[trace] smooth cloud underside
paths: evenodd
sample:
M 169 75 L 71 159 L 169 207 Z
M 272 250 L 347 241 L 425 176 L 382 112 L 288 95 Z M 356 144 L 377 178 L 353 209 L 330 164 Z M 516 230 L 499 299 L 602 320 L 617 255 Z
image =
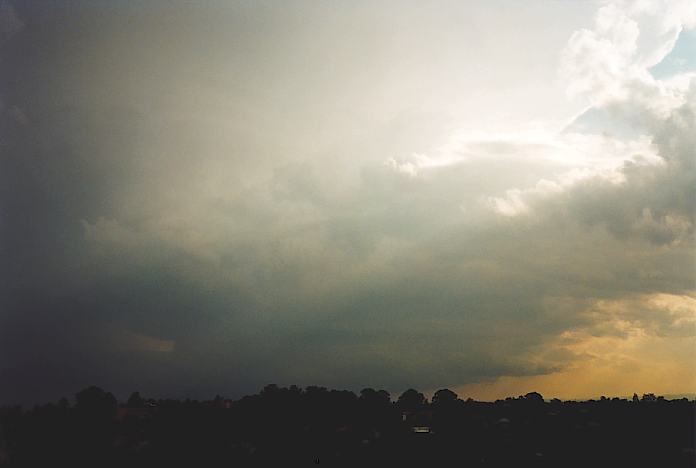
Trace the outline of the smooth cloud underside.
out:
M 427 75 L 392 77 L 384 66 L 369 81 L 365 71 L 350 73 L 344 61 L 379 62 L 380 55 L 364 56 L 331 34 L 334 17 L 322 10 L 318 21 L 237 7 L 252 22 L 247 27 L 231 15 L 232 26 L 211 32 L 231 41 L 223 48 L 196 28 L 211 14 L 189 6 L 165 22 L 156 20 L 157 7 L 73 5 L 46 9 L 37 3 L 17 4 L 0 2 L 0 151 L 2 162 L 3 271 L 0 338 L 0 380 L 17 384 L 0 392 L 3 400 L 47 399 L 94 382 L 123 393 L 132 389 L 176 395 L 208 395 L 222 390 L 242 394 L 269 382 L 389 389 L 455 387 L 482 398 L 537 389 L 563 396 L 591 396 L 604 392 L 652 391 L 650 373 L 660 372 L 660 392 L 694 391 L 696 377 L 688 352 L 696 346 L 696 306 L 694 232 L 696 172 L 696 78 L 688 73 L 657 79 L 648 71 L 671 51 L 681 31 L 696 25 L 694 3 L 616 2 L 601 7 L 592 28 L 577 30 L 558 51 L 560 72 L 571 94 L 590 103 L 566 125 L 535 125 L 497 132 L 427 128 L 431 104 L 400 105 Z M 269 39 L 256 42 L 259 24 L 290 35 L 305 20 L 313 32 L 329 36 L 335 57 L 304 37 L 296 44 L 313 62 L 304 63 Z M 372 40 L 385 23 L 371 19 L 363 29 Z M 351 12 L 346 21 L 361 22 L 366 12 Z M 345 114 L 322 107 L 322 95 Z M 414 135 L 420 127 L 432 140 L 426 144 Z M 100 14 L 100 7 L 117 14 L 113 23 Z M 375 115 L 359 114 L 372 103 Z M 182 43 L 164 47 L 173 36 Z M 147 41 L 138 49 L 128 41 Z M 38 386 L 51 378 L 52 388 Z

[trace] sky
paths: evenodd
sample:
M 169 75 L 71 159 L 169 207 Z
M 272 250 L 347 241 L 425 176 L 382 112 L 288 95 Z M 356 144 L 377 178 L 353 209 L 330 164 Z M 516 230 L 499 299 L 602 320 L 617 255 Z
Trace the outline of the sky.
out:
M 691 0 L 373 1 L 29 1 L 0 0 L 0 383 L 0 404 L 33 404 L 71 395 L 89 385 L 98 385 L 123 398 L 136 389 L 146 396 L 182 398 L 241 397 L 272 383 L 352 389 L 385 388 L 395 396 L 411 386 L 427 393 L 447 386 L 463 397 L 488 400 L 538 391 L 548 398 L 585 398 L 649 393 L 672 395 L 696 392 L 696 191 L 696 3 Z

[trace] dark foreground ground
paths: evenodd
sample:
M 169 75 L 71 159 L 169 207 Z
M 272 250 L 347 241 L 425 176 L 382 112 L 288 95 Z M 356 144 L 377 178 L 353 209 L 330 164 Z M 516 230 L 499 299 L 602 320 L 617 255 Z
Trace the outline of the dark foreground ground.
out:
M 580 402 L 544 401 L 537 392 L 492 403 L 460 400 L 452 391 L 440 390 L 429 403 L 420 393 L 410 389 L 392 403 L 387 392 L 365 389 L 359 394 L 316 387 L 283 389 L 270 384 L 260 394 L 233 401 L 219 397 L 210 401 L 147 400 L 134 393 L 126 404 L 118 404 L 112 395 L 93 386 L 77 394 L 75 405 L 65 400 L 26 411 L 14 407 L 0 410 L 0 467 L 267 467 L 294 466 L 396 467 L 403 466 L 428 467 L 695 467 L 695 401 L 667 400 L 649 394 L 629 400 L 614 398 Z

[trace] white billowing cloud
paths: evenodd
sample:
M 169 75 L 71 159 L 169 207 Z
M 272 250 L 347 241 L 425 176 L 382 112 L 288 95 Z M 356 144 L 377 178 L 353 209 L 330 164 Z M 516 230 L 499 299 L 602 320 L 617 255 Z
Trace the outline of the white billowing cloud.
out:
M 595 18 L 594 28 L 579 30 L 573 34 L 563 52 L 562 75 L 568 82 L 568 93 L 572 96 L 583 95 L 596 105 L 610 100 L 628 98 L 629 87 L 640 86 L 659 86 L 648 72 L 648 68 L 660 62 L 672 49 L 683 28 L 692 28 L 696 23 L 696 5 L 691 0 L 647 0 L 636 0 L 610 3 L 600 8 Z
M 620 91 L 622 75 L 629 73 L 635 73 L 641 69 L 632 62 L 637 50 L 636 41 L 639 35 L 639 29 L 637 23 L 614 5 L 609 5 L 601 8 L 596 18 L 595 30 L 582 30 L 574 33 L 565 51 L 564 74 L 570 82 L 568 88 L 571 95 L 586 93 L 592 96 L 599 95 L 600 99 L 607 95 L 616 95 Z

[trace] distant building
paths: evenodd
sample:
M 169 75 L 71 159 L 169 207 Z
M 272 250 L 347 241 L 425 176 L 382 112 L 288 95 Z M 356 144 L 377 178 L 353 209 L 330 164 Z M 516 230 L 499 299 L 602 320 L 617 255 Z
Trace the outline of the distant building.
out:
M 432 432 L 430 427 L 428 426 L 414 426 L 410 428 L 413 433 L 426 433 L 428 434 Z
M 425 434 L 429 434 L 433 433 L 432 428 L 432 411 L 421 411 L 411 412 L 407 411 L 402 413 L 402 420 L 413 433 Z

